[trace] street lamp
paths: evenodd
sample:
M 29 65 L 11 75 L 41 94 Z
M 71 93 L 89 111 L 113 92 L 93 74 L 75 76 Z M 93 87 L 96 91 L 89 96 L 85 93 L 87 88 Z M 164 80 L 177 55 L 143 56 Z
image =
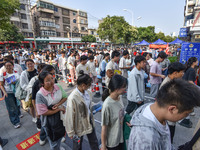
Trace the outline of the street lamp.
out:
M 132 27 L 133 25 L 134 20 L 133 11 L 127 9 L 123 9 L 123 11 L 125 11 L 129 12 L 132 16 Z
M 71 43 L 73 49 L 73 45 L 72 34 L 72 28 L 68 27 L 66 28 L 70 29 L 71 33 Z

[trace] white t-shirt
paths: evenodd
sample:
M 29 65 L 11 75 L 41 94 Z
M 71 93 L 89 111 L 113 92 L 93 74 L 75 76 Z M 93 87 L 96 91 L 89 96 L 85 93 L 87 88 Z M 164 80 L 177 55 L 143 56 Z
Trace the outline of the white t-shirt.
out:
M 70 65 L 71 63 L 74 67 L 75 63 L 75 57 L 70 56 L 68 59 L 68 63 L 69 69 L 73 69 L 74 68 Z
M 90 71 L 92 75 L 93 76 L 97 76 L 95 64 L 94 60 L 93 62 L 89 61 L 86 63 L 89 65 Z
M 144 110 L 142 115 L 146 118 L 150 120 L 155 123 L 156 127 L 157 128 L 161 131 L 167 134 L 169 142 L 171 145 L 171 140 L 169 127 L 167 123 L 167 122 L 166 120 L 166 125 L 164 125 L 160 123 L 152 112 L 150 108 L 150 106 L 153 104 L 149 104 Z
M 65 66 L 66 60 L 65 56 L 63 59 L 63 57 L 59 57 L 58 61 L 59 65 L 59 69 L 61 70 L 65 70 L 66 68 L 66 64 Z
M 119 62 L 119 68 L 122 68 L 127 67 L 127 63 L 125 58 L 123 57 L 122 57 Z M 127 69 L 120 69 L 121 73 L 122 71 L 122 76 L 126 78 L 128 78 L 128 74 Z
M 90 72 L 90 68 L 88 64 L 83 65 L 80 63 L 76 68 L 76 74 L 77 78 L 80 74 L 79 75 L 80 70 L 83 70 L 84 72 L 84 74 L 88 74 L 89 76 Z
M 4 81 L 4 87 L 7 93 L 13 93 L 14 85 L 13 86 L 12 82 L 17 82 L 15 81 L 19 80 L 19 74 L 16 72 L 12 72 L 14 73 L 10 74 L 6 72 L 7 73 L 1 73 L 0 76 L 0 81 Z
M 20 65 L 25 64 L 25 59 L 26 61 L 25 57 L 21 56 L 19 56 L 19 63 Z
M 116 70 L 118 70 L 118 68 L 115 62 L 111 60 L 110 60 L 107 65 L 106 68 L 106 72 L 109 70 L 112 70 L 114 72 Z M 108 74 L 106 74 L 105 83 L 108 88 L 109 81 L 110 83 L 110 78 L 106 75 Z

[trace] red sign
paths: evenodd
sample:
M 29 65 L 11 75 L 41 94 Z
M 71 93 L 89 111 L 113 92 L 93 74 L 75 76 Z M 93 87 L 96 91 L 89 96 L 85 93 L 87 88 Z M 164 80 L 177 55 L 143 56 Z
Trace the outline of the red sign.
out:
M 40 138 L 39 136 L 40 132 L 39 132 L 35 134 L 22 142 L 16 145 L 17 149 L 20 150 L 26 150 L 34 145 L 39 142 Z

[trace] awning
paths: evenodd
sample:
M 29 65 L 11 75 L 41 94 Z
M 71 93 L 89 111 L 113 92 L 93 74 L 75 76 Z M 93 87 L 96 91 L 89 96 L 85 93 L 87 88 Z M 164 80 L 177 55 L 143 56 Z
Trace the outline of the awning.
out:
M 54 44 L 57 45 L 61 45 L 61 42 L 49 42 L 49 44 L 54 45 Z

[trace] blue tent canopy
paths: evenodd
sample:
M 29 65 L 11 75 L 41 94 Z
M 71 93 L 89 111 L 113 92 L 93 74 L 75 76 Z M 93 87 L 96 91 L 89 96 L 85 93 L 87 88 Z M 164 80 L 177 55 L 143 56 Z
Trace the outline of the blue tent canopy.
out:
M 182 44 L 183 42 L 183 41 L 177 38 L 177 39 L 169 43 L 170 44 Z
M 139 43 L 135 44 L 136 45 L 142 45 L 140 46 L 145 45 L 149 45 L 149 43 L 144 40 Z
M 159 39 L 153 43 L 151 44 L 160 45 L 164 45 L 168 43 L 163 41 L 164 40 Z

